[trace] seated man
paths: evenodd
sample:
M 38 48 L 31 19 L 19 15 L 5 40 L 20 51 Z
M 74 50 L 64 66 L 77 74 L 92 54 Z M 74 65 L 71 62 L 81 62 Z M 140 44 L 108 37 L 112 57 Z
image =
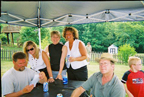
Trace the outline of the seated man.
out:
M 34 85 L 29 85 L 30 83 L 33 79 L 36 74 L 38 74 L 37 72 L 33 71 L 33 70 L 26 67 L 27 65 L 26 59 L 26 55 L 22 52 L 18 52 L 13 54 L 13 61 L 14 67 L 13 67 L 5 73 L 2 77 L 2 95 L 5 95 L 7 97 L 16 97 L 24 94 L 27 93 L 31 92 L 34 87 Z M 47 80 L 46 76 L 45 76 L 44 72 L 40 72 L 39 75 L 39 80 L 40 78 L 39 82 L 42 83 L 46 82 Z
M 96 58 L 96 61 L 99 62 L 99 66 L 100 72 L 96 73 L 93 74 L 87 81 L 82 84 L 83 85 L 74 90 L 71 96 L 72 97 L 78 97 L 85 91 L 91 89 L 90 97 L 125 97 L 125 92 L 123 84 L 122 84 L 118 78 L 114 73 L 114 69 L 115 65 L 114 64 L 117 60 L 113 58 L 114 57 L 110 54 L 108 53 L 104 53 L 102 54 L 100 59 Z

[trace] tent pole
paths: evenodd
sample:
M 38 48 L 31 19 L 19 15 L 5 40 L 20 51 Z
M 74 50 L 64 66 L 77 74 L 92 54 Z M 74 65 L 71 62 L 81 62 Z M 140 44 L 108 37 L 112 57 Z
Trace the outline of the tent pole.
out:
M 39 47 L 41 50 L 41 35 L 40 28 L 38 28 L 39 38 Z
M 38 27 L 39 39 L 39 47 L 41 50 L 41 37 L 40 26 L 41 26 L 40 21 L 40 1 L 39 1 L 38 14 Z

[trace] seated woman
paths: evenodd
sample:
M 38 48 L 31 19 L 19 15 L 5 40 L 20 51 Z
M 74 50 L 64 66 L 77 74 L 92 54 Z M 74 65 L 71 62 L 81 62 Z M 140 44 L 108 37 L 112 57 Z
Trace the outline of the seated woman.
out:
M 60 41 L 60 32 L 56 31 L 52 31 L 51 34 L 51 38 L 52 44 L 48 45 L 45 49 L 45 51 L 49 54 L 50 60 L 51 65 L 52 69 L 53 76 L 54 78 L 62 80 L 62 76 L 63 78 L 66 74 L 66 70 L 65 59 L 67 52 L 67 47 L 62 45 L 59 41 Z
M 52 82 L 54 81 L 51 68 L 49 60 L 47 55 L 46 52 L 41 49 L 38 48 L 35 42 L 31 41 L 26 41 L 23 46 L 23 50 L 26 55 L 26 59 L 28 63 L 30 66 L 30 68 L 34 70 L 35 71 L 41 71 L 39 72 L 43 71 L 46 75 L 48 79 L 48 82 Z

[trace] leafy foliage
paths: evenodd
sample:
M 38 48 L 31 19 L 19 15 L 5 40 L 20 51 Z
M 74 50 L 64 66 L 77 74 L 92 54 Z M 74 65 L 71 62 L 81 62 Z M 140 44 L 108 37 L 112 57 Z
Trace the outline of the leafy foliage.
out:
M 39 37 L 38 32 L 38 28 L 34 27 L 22 27 L 20 32 L 20 36 L 21 36 L 20 40 L 22 44 L 27 41 L 31 41 L 29 40 L 36 42 L 34 43 L 39 44 Z M 50 37 L 51 36 L 47 36 L 50 34 L 46 34 L 50 32 L 49 29 L 45 28 L 41 28 L 41 40 L 43 40 L 46 36 Z
M 0 41 L 2 44 L 6 44 L 7 40 L 7 38 L 5 34 L 3 33 L 1 34 L 0 35 Z
M 42 41 L 41 46 L 42 49 L 44 50 L 46 46 L 50 44 L 50 42 L 49 40 L 48 42 L 49 38 L 47 35 Z
M 128 63 L 128 59 L 130 56 L 134 56 L 137 52 L 136 53 L 135 48 L 130 46 L 130 44 L 125 44 L 119 47 L 118 56 L 119 59 L 126 63 Z
M 76 28 L 79 32 L 79 39 L 83 41 L 86 45 L 88 41 L 89 43 L 90 41 L 92 48 L 92 50 L 98 52 L 107 52 L 110 45 L 113 44 L 118 47 L 119 47 L 125 44 L 129 44 L 133 47 L 135 48 L 138 53 L 144 53 L 144 21 L 137 21 L 135 22 L 111 22 L 95 23 L 85 24 L 69 25 L 65 25 L 68 26 L 72 26 Z M 19 37 L 21 38 L 21 43 L 23 43 L 26 41 L 31 40 L 39 44 L 39 38 L 37 29 L 39 28 L 22 27 Z M 48 44 L 51 43 L 50 36 L 50 32 L 54 30 L 56 30 L 60 32 L 61 33 L 61 37 L 60 42 L 62 42 L 64 44 L 66 42 L 64 38 L 62 36 L 62 32 L 65 26 L 58 26 L 58 27 L 41 28 L 41 35 L 42 45 L 48 43 Z M 44 42 L 44 41 L 49 41 L 45 43 Z M 42 40 L 44 39 L 49 39 L 47 40 Z
M 36 42 L 34 43 L 39 44 L 39 39 L 38 32 L 37 30 L 36 32 L 37 28 L 26 27 L 22 27 L 20 32 L 20 36 L 21 36 L 20 40 L 22 44 L 27 41 L 31 41 L 29 40 Z

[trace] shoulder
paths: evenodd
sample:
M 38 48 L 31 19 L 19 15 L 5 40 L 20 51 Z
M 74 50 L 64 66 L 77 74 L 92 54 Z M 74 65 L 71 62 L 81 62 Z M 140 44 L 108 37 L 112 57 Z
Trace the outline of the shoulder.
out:
M 84 42 L 80 40 L 78 40 L 79 44 L 80 45 L 84 45 L 85 46 Z
M 3 80 L 8 78 L 11 77 L 13 68 L 10 69 L 3 74 L 2 78 Z
M 64 46 L 62 43 L 58 43 L 57 46 L 61 48 Z
M 48 54 L 45 52 L 47 51 L 42 50 L 41 49 L 42 55 Z
M 141 69 L 140 72 L 144 73 L 143 69 L 142 71 Z
M 131 72 L 130 71 L 130 70 L 127 71 L 123 74 L 126 75 L 128 76 Z
M 68 45 L 69 44 L 68 40 L 64 45 Z
M 102 76 L 101 72 L 97 72 L 95 73 L 90 77 L 97 78 L 99 77 Z
M 102 75 L 101 72 L 97 72 L 92 75 L 99 76 L 97 75 Z
M 78 39 L 73 40 L 78 43 L 81 43 L 82 41 Z
M 44 48 L 47 49 L 48 49 L 50 45 L 48 45 Z
M 114 77 L 114 78 L 109 85 L 110 85 L 111 89 L 111 92 L 110 92 L 112 96 L 113 97 L 125 97 L 125 89 L 123 85 L 123 84 L 115 74 Z
M 54 44 L 52 43 L 47 46 L 48 48 L 52 46 Z
M 67 46 L 65 45 L 63 45 L 62 49 L 67 50 Z
M 49 45 L 47 45 L 44 50 L 44 51 L 49 52 L 49 51 L 48 48 L 49 50 Z
M 13 66 L 12 68 L 7 71 L 7 72 L 3 74 L 2 79 L 3 82 L 7 82 L 14 81 L 12 80 L 16 77 L 14 77 L 15 75 L 16 74 L 12 72 L 15 72 Z
M 114 80 L 113 78 L 112 84 L 116 87 L 118 87 L 123 88 L 123 84 L 122 83 L 116 75 L 114 75 Z
M 63 46 L 63 44 L 59 42 L 58 45 Z

